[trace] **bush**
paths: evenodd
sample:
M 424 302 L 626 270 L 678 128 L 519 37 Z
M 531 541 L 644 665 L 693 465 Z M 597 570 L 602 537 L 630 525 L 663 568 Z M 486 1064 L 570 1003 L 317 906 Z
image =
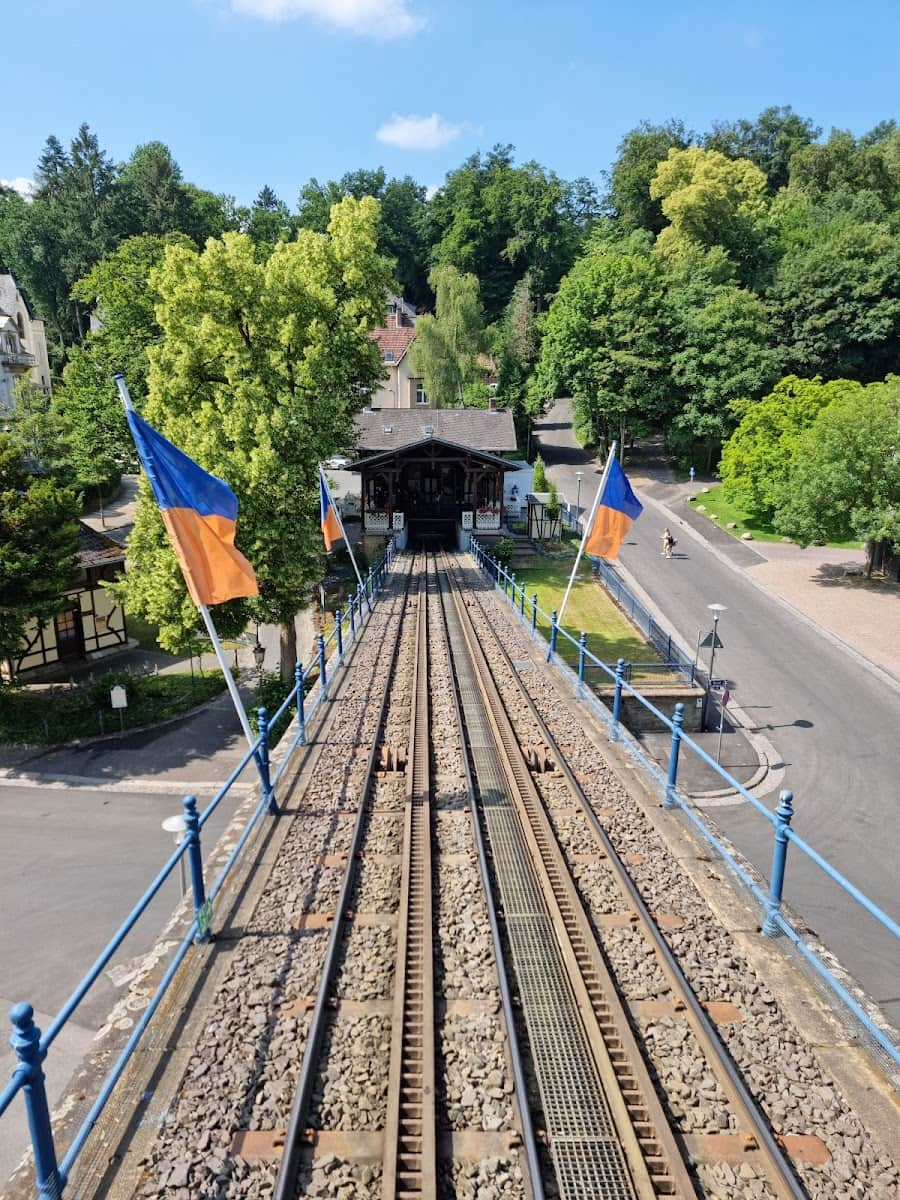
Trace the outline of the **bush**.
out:
M 264 673 L 260 682 L 254 690 L 251 710 L 248 715 L 253 732 L 258 734 L 258 707 L 266 707 L 267 717 L 270 719 L 280 707 L 292 686 L 282 681 L 278 673 Z M 275 726 L 270 726 L 270 748 L 276 746 L 296 712 L 295 706 L 291 704 Z
M 500 538 L 493 548 L 493 557 L 504 569 L 508 569 L 512 559 L 515 549 L 515 544 L 513 540 L 508 538 Z
M 540 493 L 548 491 L 548 486 L 544 463 L 541 455 L 538 454 L 535 460 L 533 470 L 533 482 L 532 486 L 535 493 Z

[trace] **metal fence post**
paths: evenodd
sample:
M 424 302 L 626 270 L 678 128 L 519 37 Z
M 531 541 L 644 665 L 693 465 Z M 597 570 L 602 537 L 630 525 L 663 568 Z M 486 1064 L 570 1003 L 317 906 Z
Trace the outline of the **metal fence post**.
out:
M 538 594 L 534 593 L 532 596 L 532 611 L 531 628 L 532 636 L 533 638 L 536 632 L 538 606 Z
M 318 661 L 320 677 L 320 686 L 322 701 L 327 700 L 327 688 L 326 669 L 325 646 L 324 634 L 320 631 L 317 636 L 317 647 Z
M 520 616 L 524 618 L 525 600 L 525 586 L 523 582 L 520 586 L 520 591 L 519 610 Z
M 677 806 L 676 788 L 680 746 L 685 708 L 684 704 L 679 702 L 675 706 L 666 789 L 663 804 L 663 808 L 673 808 Z
M 295 666 L 295 677 L 297 693 L 298 744 L 306 745 L 305 699 L 305 682 L 302 664 L 299 660 Z
M 578 653 L 578 687 L 576 690 L 576 695 L 581 696 L 583 691 L 583 686 L 585 675 L 585 661 L 587 633 L 582 631 L 579 638 Z
M 183 804 L 185 827 L 185 840 L 191 880 L 194 913 L 197 924 L 197 931 L 194 940 L 199 943 L 210 941 L 209 912 L 206 904 L 199 822 L 195 797 L 191 795 L 184 798 Z
M 338 660 L 339 664 L 343 662 L 343 637 L 342 626 L 343 616 L 340 610 L 336 609 L 334 616 L 337 642 Z
M 347 606 L 349 611 L 351 638 L 351 640 L 355 640 L 355 622 L 354 599 L 352 593 L 347 600 Z
M 363 624 L 363 585 L 360 583 L 357 588 L 357 603 L 360 625 L 361 628 Z
M 610 733 L 610 740 L 614 742 L 619 740 L 618 728 L 620 717 L 622 693 L 622 688 L 626 665 L 624 658 L 618 658 L 615 674 L 615 686 Z
M 551 614 L 551 620 L 550 639 L 548 655 L 548 662 L 556 652 L 557 639 L 558 633 L 558 625 L 557 610 L 554 609 Z
M 772 867 L 770 885 L 766 908 L 766 917 L 761 932 L 765 937 L 778 937 L 782 931 L 776 919 L 780 913 L 781 907 L 788 841 L 788 831 L 794 811 L 792 791 L 781 790 L 778 807 L 775 814 L 776 818 Z
M 278 814 L 278 810 L 270 780 L 270 731 L 266 707 L 260 707 L 257 711 L 257 719 L 258 731 L 261 742 L 259 752 L 259 757 L 263 780 L 264 794 L 268 801 L 268 811 L 274 815 Z
M 510 592 L 509 592 L 511 604 L 515 607 L 516 581 L 516 573 L 512 572 L 510 576 Z
M 33 1007 L 26 1003 L 18 1003 L 12 1009 L 9 1015 L 14 1028 L 10 1043 L 26 1072 L 27 1082 L 23 1085 L 24 1099 L 35 1162 L 35 1175 L 39 1197 L 43 1200 L 58 1200 L 62 1193 L 43 1072 L 41 1067 L 43 1056 L 40 1047 L 41 1030 L 33 1023 Z

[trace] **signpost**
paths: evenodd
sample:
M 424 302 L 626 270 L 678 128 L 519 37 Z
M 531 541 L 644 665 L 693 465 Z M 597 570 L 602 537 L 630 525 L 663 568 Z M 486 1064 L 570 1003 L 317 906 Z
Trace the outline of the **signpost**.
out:
M 110 691 L 110 698 L 112 709 L 119 709 L 120 723 L 120 730 L 124 732 L 124 723 L 123 710 L 127 708 L 127 695 L 125 687 L 121 685 L 116 685 Z
M 720 720 L 719 733 L 716 756 L 716 763 L 720 764 L 720 759 L 723 731 L 725 710 L 730 700 L 730 692 L 725 686 L 720 703 Z M 717 680 L 709 682 L 712 688 L 714 682 L 725 684 L 725 680 Z

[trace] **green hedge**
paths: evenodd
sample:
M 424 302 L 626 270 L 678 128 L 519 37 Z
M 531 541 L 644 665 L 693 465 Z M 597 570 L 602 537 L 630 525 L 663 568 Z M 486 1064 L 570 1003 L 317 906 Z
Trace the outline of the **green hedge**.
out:
M 11 744 L 55 745 L 78 738 L 89 737 L 159 722 L 186 712 L 223 691 L 226 685 L 220 670 L 203 675 L 176 674 L 137 676 L 122 672 L 108 673 L 89 686 L 72 689 L 62 688 L 35 690 L 24 688 L 0 688 L 0 742 Z M 126 687 L 128 706 L 125 710 L 112 710 L 109 689 L 119 684 Z

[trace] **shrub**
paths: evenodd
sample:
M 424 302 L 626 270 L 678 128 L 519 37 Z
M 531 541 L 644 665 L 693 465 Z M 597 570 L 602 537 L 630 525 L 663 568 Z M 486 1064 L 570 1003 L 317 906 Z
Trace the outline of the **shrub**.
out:
M 535 460 L 533 470 L 533 491 L 537 493 L 548 491 L 548 486 L 544 463 L 541 455 L 539 453 Z

